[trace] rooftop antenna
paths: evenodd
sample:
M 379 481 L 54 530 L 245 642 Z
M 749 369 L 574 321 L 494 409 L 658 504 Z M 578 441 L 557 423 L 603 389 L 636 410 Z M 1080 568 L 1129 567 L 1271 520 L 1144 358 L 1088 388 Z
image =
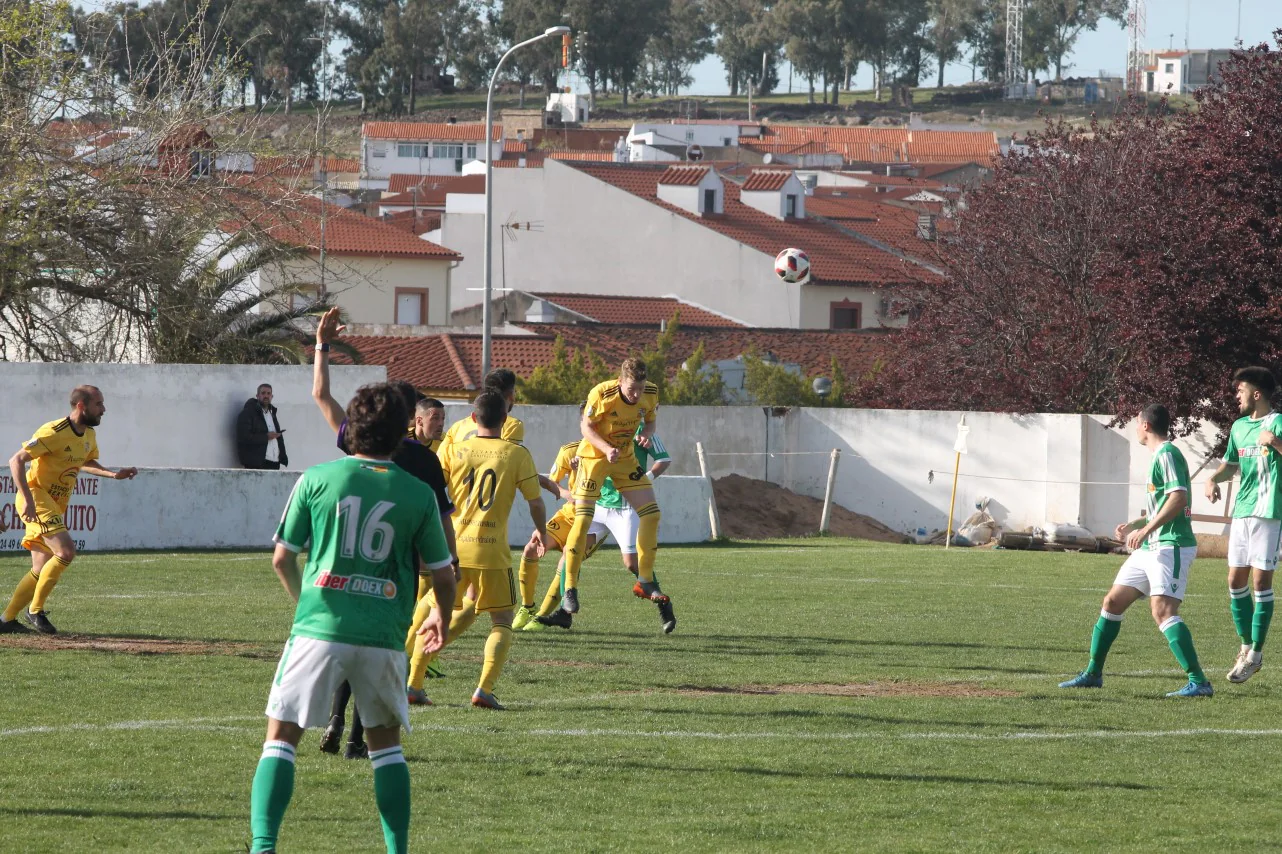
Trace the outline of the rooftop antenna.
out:
M 1241 8 L 1242 0 L 1238 0 L 1237 19 L 1235 43 L 1238 48 L 1242 47 L 1241 30 Z

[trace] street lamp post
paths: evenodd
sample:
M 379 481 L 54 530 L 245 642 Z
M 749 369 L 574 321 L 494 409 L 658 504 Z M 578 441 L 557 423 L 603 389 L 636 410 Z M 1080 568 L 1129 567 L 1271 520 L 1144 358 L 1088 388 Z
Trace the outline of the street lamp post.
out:
M 571 31 L 568 26 L 556 26 L 547 29 L 541 34 L 514 45 L 501 58 L 492 75 L 487 94 L 485 133 L 486 164 L 483 266 L 483 278 L 484 282 L 482 375 L 487 375 L 491 369 L 492 277 L 492 222 L 493 188 L 492 184 L 493 164 L 492 136 L 493 120 L 493 99 L 494 89 L 504 62 L 517 50 L 549 37 L 566 35 Z

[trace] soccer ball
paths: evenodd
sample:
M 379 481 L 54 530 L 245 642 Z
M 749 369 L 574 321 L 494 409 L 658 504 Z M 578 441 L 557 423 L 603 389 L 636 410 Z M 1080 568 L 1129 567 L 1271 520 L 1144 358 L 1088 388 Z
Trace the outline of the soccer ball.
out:
M 788 248 L 778 254 L 775 261 L 775 272 L 782 281 L 789 283 L 803 283 L 809 278 L 810 264 L 808 256 L 804 251 L 794 248 Z

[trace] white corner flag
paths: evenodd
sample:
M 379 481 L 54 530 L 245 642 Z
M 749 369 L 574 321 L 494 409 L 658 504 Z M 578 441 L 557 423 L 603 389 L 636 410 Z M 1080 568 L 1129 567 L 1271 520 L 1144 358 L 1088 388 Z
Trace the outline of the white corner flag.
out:
M 954 451 L 959 454 L 964 454 L 968 453 L 967 444 L 967 437 L 970 429 L 965 423 L 965 414 L 963 414 L 958 425 L 958 431 L 956 441 L 954 447 Z

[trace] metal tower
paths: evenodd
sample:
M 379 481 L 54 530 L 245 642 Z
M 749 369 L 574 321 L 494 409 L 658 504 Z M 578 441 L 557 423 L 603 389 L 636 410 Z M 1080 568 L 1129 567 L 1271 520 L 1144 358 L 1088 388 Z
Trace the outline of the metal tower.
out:
M 1022 61 L 1023 23 L 1025 0 L 1007 0 L 1005 62 L 1006 98 L 1026 98 L 1025 80 L 1026 76 Z
M 1128 44 L 1126 83 L 1127 91 L 1132 94 L 1143 93 L 1145 86 L 1145 64 L 1144 45 L 1146 33 L 1146 0 L 1130 0 L 1127 16 Z

